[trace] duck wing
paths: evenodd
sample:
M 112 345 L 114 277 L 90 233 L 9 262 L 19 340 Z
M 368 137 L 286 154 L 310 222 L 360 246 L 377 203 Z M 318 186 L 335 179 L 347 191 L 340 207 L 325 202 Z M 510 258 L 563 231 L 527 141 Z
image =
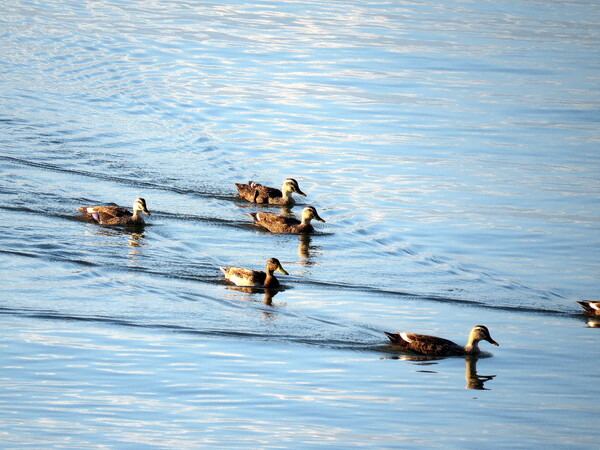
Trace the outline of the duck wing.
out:
M 129 211 L 121 207 L 111 206 L 95 206 L 91 207 L 81 207 L 76 210 L 91 217 L 96 221 L 100 223 L 107 223 L 111 221 L 126 218 L 132 217 L 134 215 Z
M 434 336 L 414 334 L 410 333 L 389 333 L 385 332 L 393 345 L 397 345 L 407 350 L 424 355 L 435 356 L 456 356 L 465 354 L 464 348 L 453 342 L 447 339 Z
M 254 223 L 274 233 L 298 233 L 303 231 L 306 227 L 302 225 L 300 221 L 292 217 L 284 216 L 271 213 L 259 213 L 251 213 L 250 216 L 253 217 Z
M 276 188 L 269 187 L 249 180 L 248 184 L 235 183 L 239 195 L 243 198 L 249 201 L 259 203 L 268 203 L 270 198 L 284 197 L 282 191 Z
M 239 183 L 235 183 L 239 196 L 244 199 L 251 202 L 255 202 L 256 197 L 258 194 L 257 190 L 253 187 L 253 183 L 249 182 L 248 184 Z
M 229 267 L 225 268 L 221 268 L 221 270 L 224 274 L 227 280 L 239 286 L 248 286 L 263 285 L 266 277 L 266 273 L 261 271 L 257 271 L 248 269 L 233 267 Z
M 268 203 L 270 199 L 283 197 L 283 192 L 279 189 L 270 187 L 263 185 L 257 183 L 251 182 L 253 187 L 257 191 L 256 202 L 259 203 Z
M 411 335 L 413 340 L 409 344 L 410 350 L 424 355 L 439 356 L 456 356 L 465 354 L 464 348 L 453 342 L 447 339 L 433 336 L 423 335 Z
M 262 225 L 278 225 L 283 226 L 298 225 L 301 223 L 297 218 L 280 215 L 272 213 L 261 213 L 250 213 L 256 223 Z

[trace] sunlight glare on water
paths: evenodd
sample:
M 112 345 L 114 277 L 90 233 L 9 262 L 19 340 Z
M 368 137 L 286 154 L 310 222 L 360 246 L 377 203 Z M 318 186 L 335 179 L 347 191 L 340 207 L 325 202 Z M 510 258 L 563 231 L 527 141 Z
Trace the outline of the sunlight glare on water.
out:
M 144 445 L 169 447 L 428 446 L 594 446 L 599 349 L 595 318 L 585 318 L 575 300 L 597 299 L 600 276 L 599 88 L 599 10 L 594 2 L 322 2 L 93 2 L 9 0 L 0 5 L 2 61 L 0 65 L 0 256 L 1 369 L 0 442 L 12 447 L 46 445 L 61 447 Z M 481 346 L 493 356 L 472 363 L 461 358 L 435 360 L 411 359 L 388 348 L 383 330 L 435 334 L 463 343 L 475 323 L 486 324 L 501 347 Z M 100 226 L 80 218 L 75 208 L 105 203 L 130 208 L 136 197 L 144 197 L 152 214 L 141 229 Z M 255 205 L 236 197 L 234 183 L 252 180 L 279 188 L 286 177 L 296 178 L 306 195 L 292 208 Z M 218 267 L 232 265 L 262 270 L 270 257 L 277 257 L 290 275 L 278 275 L 283 288 L 275 293 L 238 289 L 226 283 Z M 311 236 L 273 234 L 255 227 L 247 213 L 259 211 L 298 215 L 309 204 L 325 219 Z

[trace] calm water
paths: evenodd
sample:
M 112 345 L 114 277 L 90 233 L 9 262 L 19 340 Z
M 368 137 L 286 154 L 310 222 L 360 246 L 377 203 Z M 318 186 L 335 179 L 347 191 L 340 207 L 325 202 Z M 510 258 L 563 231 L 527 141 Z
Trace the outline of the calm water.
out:
M 239 2 L 11 1 L 0 2 L 0 352 L 0 443 L 2 447 L 238 447 L 261 448 L 318 447 L 598 447 L 600 348 L 598 330 L 581 314 L 576 299 L 598 299 L 600 281 L 600 8 L 596 2 L 290 2 Z M 311 203 L 326 221 L 312 237 L 273 235 L 254 228 L 246 213 L 280 208 L 251 205 L 236 198 L 233 182 L 255 180 L 276 186 L 291 175 L 308 195 L 291 213 Z M 473 365 L 462 359 L 418 360 L 390 351 L 381 330 L 402 330 L 441 335 L 462 343 L 477 322 L 487 325 L 500 346 Z M 261 269 L 268 257 L 278 257 L 290 275 L 280 277 L 284 288 L 269 300 L 260 292 L 237 290 L 225 283 L 217 267 L 227 264 Z M 103 227 L 81 220 L 75 207 L 108 202 L 129 207 L 137 196 L 145 197 L 152 215 L 142 231 Z M 473 374 L 496 376 L 478 381 Z

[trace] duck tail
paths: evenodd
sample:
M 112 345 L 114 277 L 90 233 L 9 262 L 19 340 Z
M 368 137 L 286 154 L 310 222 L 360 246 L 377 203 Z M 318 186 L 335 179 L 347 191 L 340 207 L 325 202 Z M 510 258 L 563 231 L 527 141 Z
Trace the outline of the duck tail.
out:
M 397 345 L 403 345 L 404 343 L 404 341 L 398 333 L 392 333 L 384 331 L 384 332 L 391 342 L 392 344 Z
M 584 310 L 588 311 L 592 311 L 592 309 L 589 304 L 589 302 L 585 301 L 577 301 L 577 302 Z

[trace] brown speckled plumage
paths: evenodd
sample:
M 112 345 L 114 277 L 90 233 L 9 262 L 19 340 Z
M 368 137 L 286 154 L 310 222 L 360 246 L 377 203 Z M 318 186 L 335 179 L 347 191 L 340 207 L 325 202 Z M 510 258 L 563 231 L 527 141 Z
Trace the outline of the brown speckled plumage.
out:
M 250 180 L 247 184 L 235 183 L 235 185 L 238 191 L 238 195 L 248 201 L 255 203 L 282 205 L 295 203 L 291 194 L 296 193 L 302 196 L 307 196 L 300 189 L 297 181 L 292 178 L 287 178 L 283 183 L 281 190 L 260 184 Z
M 303 209 L 302 214 L 302 221 L 295 218 L 271 213 L 252 213 L 248 214 L 253 218 L 255 224 L 275 233 L 297 234 L 304 233 L 311 233 L 315 230 L 310 222 L 314 219 L 320 222 L 326 222 L 318 214 L 315 208 L 310 206 Z
M 97 223 L 105 225 L 141 225 L 145 223 L 142 217 L 139 213 L 142 212 L 150 216 L 150 213 L 147 209 L 145 199 L 139 198 L 135 200 L 133 207 L 133 213 L 124 208 L 115 206 L 98 206 L 80 207 L 76 210 L 83 214 L 84 214 L 93 219 Z
M 279 282 L 273 274 L 276 271 L 288 275 L 277 258 L 270 258 L 266 264 L 266 272 L 247 269 L 234 267 L 221 267 L 220 269 L 227 280 L 239 286 L 273 287 L 279 286 Z
M 481 325 L 477 325 L 471 330 L 467 345 L 463 347 L 449 340 L 442 338 L 433 336 L 408 333 L 392 333 L 384 332 L 388 337 L 393 345 L 399 347 L 404 350 L 428 356 L 461 356 L 474 355 L 480 353 L 478 345 L 479 341 L 485 340 L 494 345 L 498 346 L 499 344 L 493 340 L 486 326 Z

